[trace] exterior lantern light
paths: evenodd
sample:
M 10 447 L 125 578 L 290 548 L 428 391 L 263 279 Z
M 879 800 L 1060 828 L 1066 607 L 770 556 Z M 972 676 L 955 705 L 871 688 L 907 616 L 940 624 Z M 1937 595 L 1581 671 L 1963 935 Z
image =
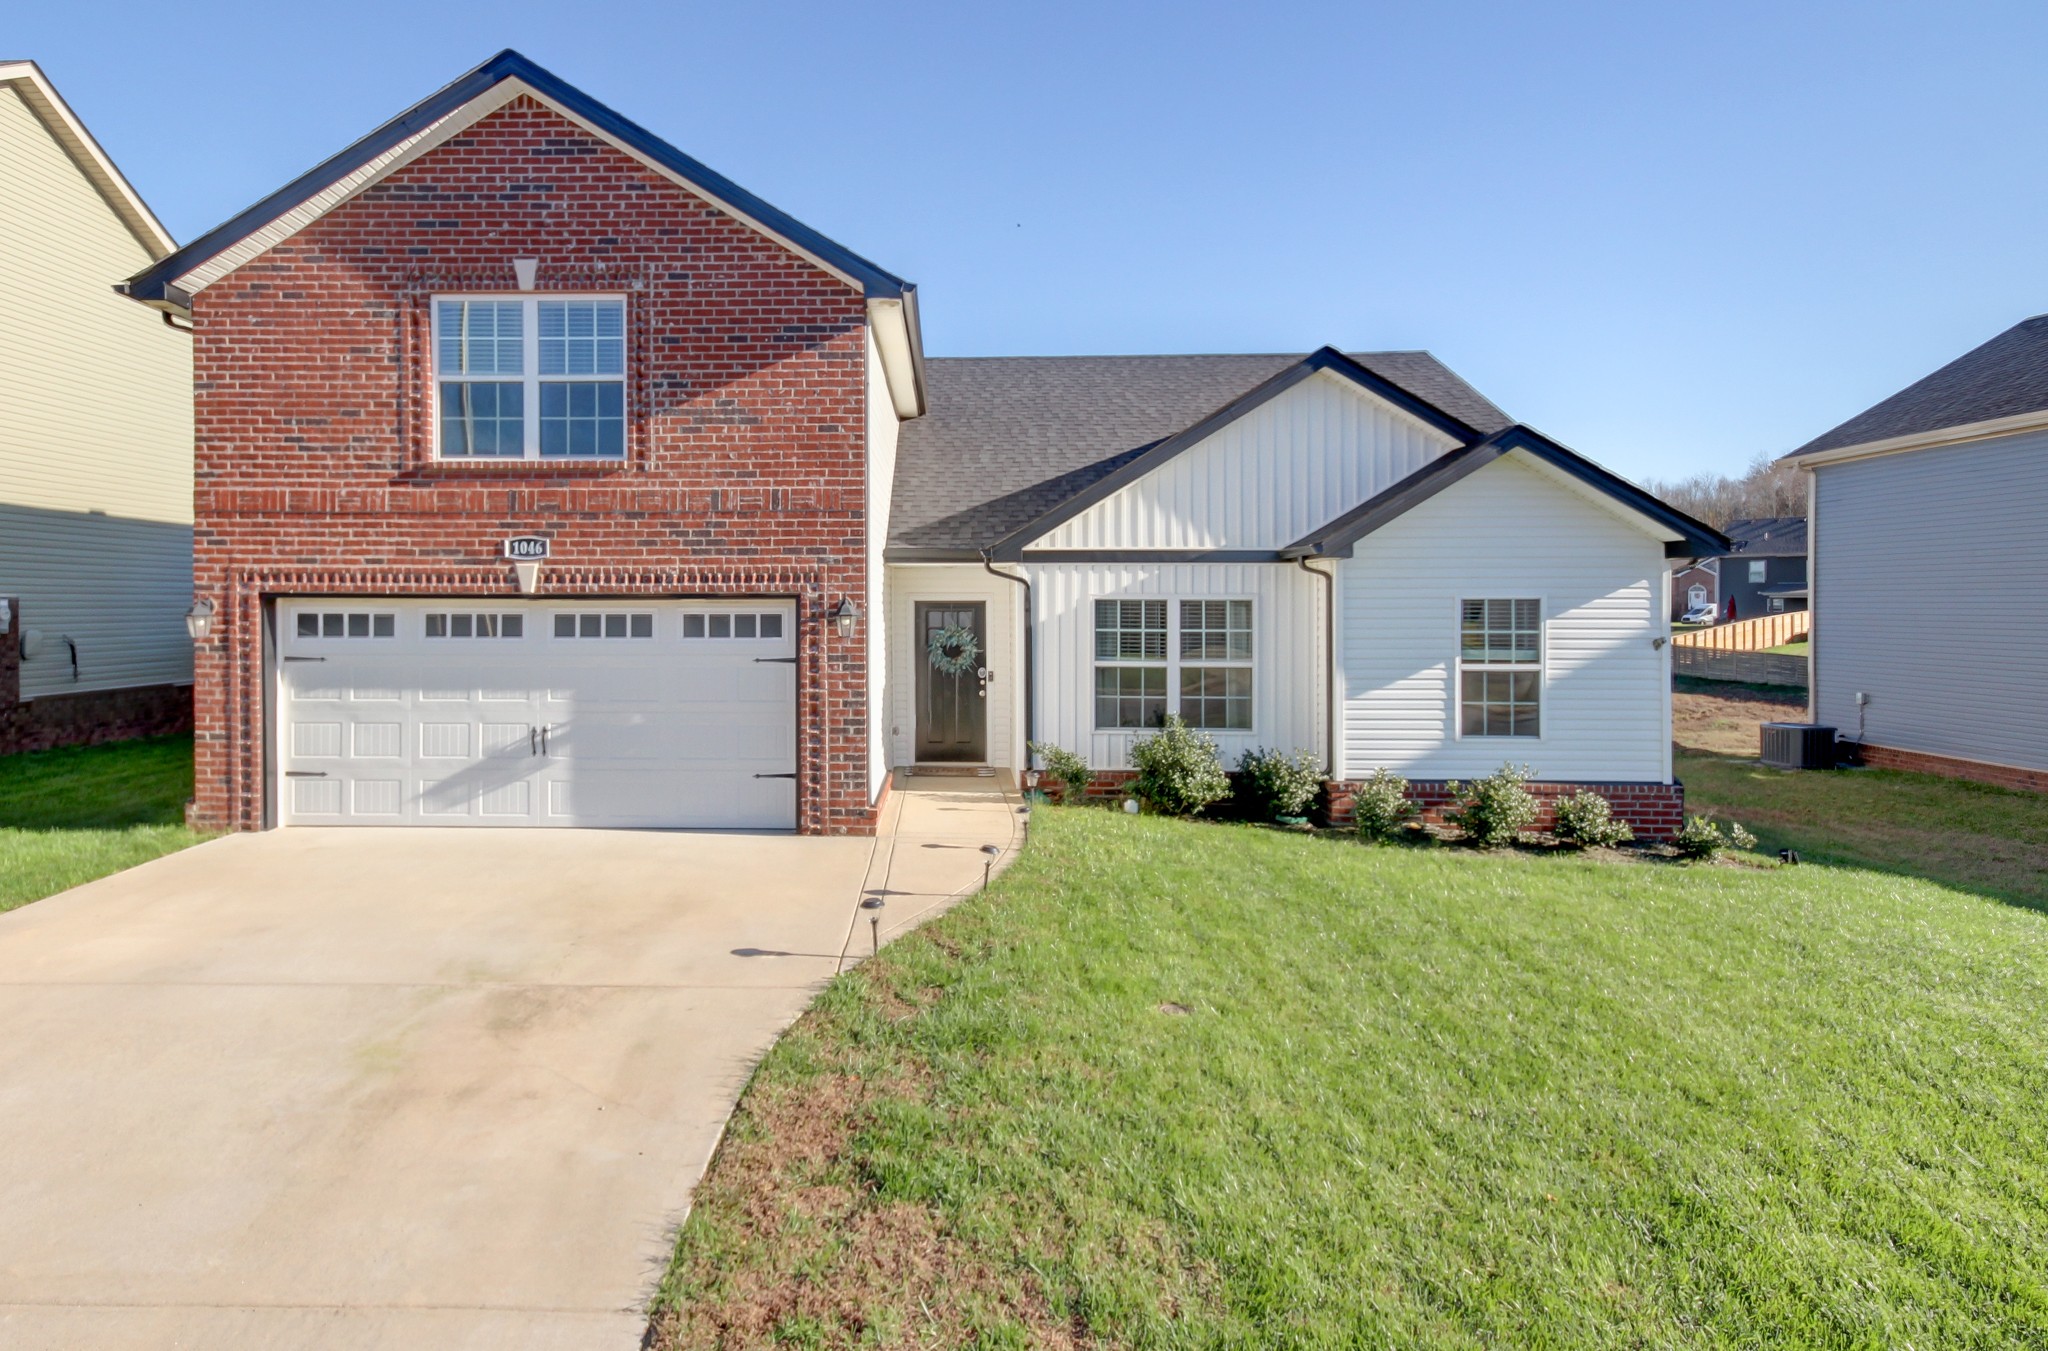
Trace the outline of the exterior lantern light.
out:
M 844 598 L 831 614 L 836 632 L 841 639 L 850 638 L 860 617 L 860 610 L 850 598 Z
M 210 631 L 215 611 L 213 603 L 208 599 L 200 598 L 193 604 L 184 617 L 189 636 L 195 643 L 204 640 Z

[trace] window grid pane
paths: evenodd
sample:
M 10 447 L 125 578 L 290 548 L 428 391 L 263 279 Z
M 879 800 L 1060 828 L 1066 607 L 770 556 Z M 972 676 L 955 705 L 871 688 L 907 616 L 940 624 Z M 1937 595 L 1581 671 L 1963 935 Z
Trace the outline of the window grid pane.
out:
M 1533 599 L 1464 600 L 1461 604 L 1461 656 L 1466 664 L 1535 664 L 1541 661 L 1540 603 Z
M 1164 667 L 1104 666 L 1096 668 L 1096 725 L 1100 728 L 1153 728 L 1163 723 L 1166 707 L 1166 671 Z
M 1180 714 L 1190 727 L 1231 730 L 1251 730 L 1253 670 L 1246 666 L 1184 666 L 1180 673 Z
M 542 375 L 622 375 L 624 370 L 624 303 L 620 301 L 542 301 L 538 303 L 539 370 Z
M 441 301 L 437 307 L 440 328 L 439 373 L 446 375 L 520 375 L 524 372 L 522 303 L 517 301 Z
M 1252 604 L 1246 600 L 1180 601 L 1180 623 L 1179 653 L 1181 657 L 1209 660 L 1249 661 L 1252 657 Z
M 1540 735 L 1540 673 L 1532 671 L 1467 670 L 1463 673 L 1461 688 L 1461 735 L 1474 737 L 1536 737 Z
M 548 382 L 540 385 L 540 453 L 545 457 L 624 457 L 623 384 L 608 382 Z
M 442 455 L 457 457 L 521 457 L 524 452 L 524 386 L 514 382 L 445 382 L 441 383 Z
M 1126 601 L 1096 600 L 1095 605 L 1097 659 L 1105 661 L 1163 661 L 1167 655 L 1167 603 L 1163 600 Z

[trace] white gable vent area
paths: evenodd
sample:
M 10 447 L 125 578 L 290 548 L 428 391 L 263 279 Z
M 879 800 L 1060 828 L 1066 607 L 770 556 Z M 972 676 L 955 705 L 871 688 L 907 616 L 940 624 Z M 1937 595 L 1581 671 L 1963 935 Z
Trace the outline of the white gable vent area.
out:
M 275 820 L 286 825 L 548 826 L 792 830 L 796 824 L 795 608 L 784 599 L 648 602 L 355 599 L 278 601 L 272 762 Z

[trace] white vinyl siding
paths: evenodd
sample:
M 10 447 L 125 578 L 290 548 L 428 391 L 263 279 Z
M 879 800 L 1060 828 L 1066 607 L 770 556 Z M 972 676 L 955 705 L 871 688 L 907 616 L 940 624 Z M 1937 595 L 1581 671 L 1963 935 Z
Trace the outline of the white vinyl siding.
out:
M 1325 696 L 1320 581 L 1291 564 L 1238 564 L 1100 563 L 1027 565 L 1033 583 L 1039 670 L 1037 736 L 1083 754 L 1097 769 L 1127 768 L 1130 745 L 1144 730 L 1097 727 L 1097 599 L 1167 602 L 1172 644 L 1184 633 L 1178 610 L 1183 601 L 1249 601 L 1251 609 L 1251 727 L 1244 729 L 1206 728 L 1217 741 L 1228 766 L 1233 767 L 1243 750 L 1260 745 L 1290 751 L 1325 752 L 1319 715 Z M 1212 662 L 1175 656 L 1170 669 L 1247 669 L 1231 658 Z M 1167 708 L 1178 710 L 1181 697 L 1177 674 L 1167 682 Z
M 1539 779 L 1590 782 L 1665 782 L 1669 781 L 1667 660 L 1652 640 L 1663 635 L 1669 575 L 1659 542 L 1586 495 L 1512 456 L 1479 470 L 1359 542 L 1354 557 L 1339 564 L 1340 645 L 1344 684 L 1341 770 L 1357 778 L 1383 765 L 1420 780 L 1482 776 L 1508 760 L 1532 765 Z M 1495 597 L 1541 597 L 1544 677 L 1541 735 L 1535 738 L 1458 737 L 1455 733 L 1462 600 Z
M 0 330 L 0 497 L 0 594 L 21 597 L 26 626 L 43 634 L 43 648 L 22 666 L 22 698 L 191 680 L 191 646 L 180 617 L 191 602 L 192 450 L 191 339 L 164 326 L 156 314 L 114 293 L 111 284 L 151 262 L 150 255 L 14 87 L 0 87 L 0 291 L 14 320 Z M 67 636 L 78 650 L 77 679 L 73 675 Z
M 1455 447 L 1453 439 L 1340 377 L 1319 373 L 1290 388 L 1039 539 L 1029 547 L 1049 549 L 1277 549 L 1291 543 Z
M 1021 660 L 1022 631 L 1019 610 L 1022 586 L 989 574 L 978 564 L 897 565 L 887 567 L 887 632 L 899 636 L 887 649 L 887 687 L 872 694 L 888 711 L 889 765 L 905 765 L 915 763 L 916 705 L 916 663 L 928 660 L 914 621 L 918 601 L 982 603 L 985 607 L 985 663 L 991 673 L 986 696 L 988 764 L 1006 769 L 1022 764 L 1022 702 L 1024 682 Z
M 1824 466 L 1815 473 L 1814 698 L 1816 719 L 1853 738 L 1858 726 L 1857 691 L 1870 696 L 1863 713 L 1865 739 L 1889 747 L 2032 769 L 2048 769 L 2048 686 L 2040 673 L 2040 580 L 2048 564 L 2048 433 L 2028 433 L 1958 446 L 1907 452 Z

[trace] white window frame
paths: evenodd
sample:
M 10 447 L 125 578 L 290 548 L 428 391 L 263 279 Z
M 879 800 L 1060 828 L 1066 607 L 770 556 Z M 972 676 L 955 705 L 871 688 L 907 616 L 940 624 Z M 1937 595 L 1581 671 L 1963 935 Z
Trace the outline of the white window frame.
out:
M 622 465 L 630 461 L 632 422 L 628 383 L 632 359 L 631 305 L 625 293 L 591 292 L 449 292 L 430 296 L 430 333 L 427 363 L 430 381 L 430 437 L 434 461 L 452 465 L 558 463 Z M 622 371 L 616 375 L 541 375 L 538 306 L 542 302 L 618 302 L 624 310 Z M 520 376 L 443 374 L 439 366 L 442 332 L 441 306 L 451 302 L 519 303 L 522 307 L 522 370 Z M 517 384 L 522 390 L 523 451 L 521 456 L 443 454 L 441 388 L 443 382 Z M 623 428 L 620 454 L 541 456 L 541 385 L 553 383 L 600 383 L 616 383 L 620 389 Z
M 1748 580 L 1750 584 L 1762 584 L 1768 580 L 1768 559 L 1757 558 L 1748 560 Z
M 1096 733 L 1139 735 L 1155 731 L 1153 727 L 1132 727 L 1100 724 L 1095 672 L 1102 668 L 1159 668 L 1165 673 L 1164 710 L 1167 715 L 1181 713 L 1181 673 L 1184 668 L 1231 667 L 1251 672 L 1251 725 L 1241 728 L 1202 727 L 1192 729 L 1214 736 L 1254 737 L 1259 733 L 1262 678 L 1259 668 L 1261 614 L 1257 597 L 1245 594 L 1195 594 L 1171 593 L 1139 595 L 1090 595 L 1087 608 L 1087 649 L 1090 655 L 1087 695 L 1090 701 L 1090 729 Z M 1102 658 L 1095 655 L 1098 630 L 1095 617 L 1096 602 L 1162 602 L 1166 605 L 1165 654 L 1163 658 Z M 1208 603 L 1237 602 L 1250 606 L 1251 658 L 1182 657 L 1182 602 Z
M 1452 680 L 1449 695 L 1449 716 L 1453 742 L 1471 740 L 1506 746 L 1522 744 L 1540 744 L 1547 740 L 1551 724 L 1547 677 L 1549 611 L 1547 595 L 1505 594 L 1461 595 L 1452 602 Z M 1537 675 L 1538 734 L 1534 737 L 1477 735 L 1468 738 L 1463 730 L 1464 678 L 1468 665 L 1464 658 L 1463 631 L 1463 611 L 1465 603 L 1472 600 L 1534 600 L 1537 606 L 1538 657 L 1535 662 L 1472 662 L 1469 669 L 1493 673 L 1534 671 Z

